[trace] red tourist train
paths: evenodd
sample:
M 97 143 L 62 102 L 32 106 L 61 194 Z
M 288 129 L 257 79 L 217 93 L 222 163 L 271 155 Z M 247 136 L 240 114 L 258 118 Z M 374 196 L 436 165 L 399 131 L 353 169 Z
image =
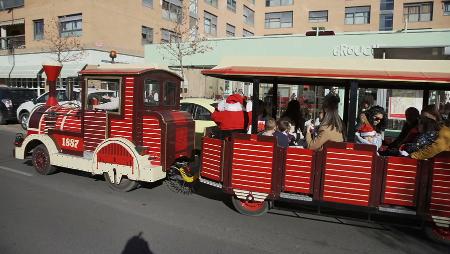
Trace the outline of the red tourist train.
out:
M 267 211 L 275 200 L 288 200 L 316 205 L 339 205 L 345 209 L 361 208 L 369 213 L 409 214 L 427 222 L 441 239 L 449 241 L 450 233 L 450 157 L 448 153 L 443 153 L 430 160 L 418 161 L 410 158 L 378 156 L 374 146 L 349 143 L 327 143 L 322 151 L 318 152 L 298 147 L 279 148 L 274 137 L 264 137 L 253 134 L 237 134 L 225 141 L 207 137 L 203 139 L 199 181 L 221 189 L 232 196 L 233 204 L 240 213 L 251 215 L 261 215 Z M 156 68 L 127 65 L 108 65 L 80 71 L 83 90 L 98 88 L 116 91 L 115 95 L 91 99 L 87 93 L 83 95 L 81 105 L 41 105 L 31 113 L 26 136 L 16 138 L 15 157 L 21 159 L 31 157 L 35 169 L 41 174 L 50 174 L 59 166 L 104 175 L 107 183 L 114 189 L 125 191 L 135 188 L 138 182 L 152 182 L 168 178 L 174 165 L 178 167 L 182 179 L 189 182 L 194 180 L 184 171 L 185 161 L 193 159 L 194 122 L 188 113 L 179 111 L 179 91 L 181 78 L 172 72 Z M 359 87 L 370 87 L 425 90 L 425 102 L 429 90 L 450 90 L 450 67 L 437 61 L 422 62 L 418 61 L 384 61 L 371 60 L 361 63 L 347 61 L 319 62 L 311 59 L 276 61 L 272 59 L 256 60 L 257 66 L 247 60 L 232 60 L 240 65 L 224 64 L 202 73 L 206 75 L 226 79 L 253 83 L 253 96 L 258 97 L 260 82 L 273 84 L 275 98 L 277 84 L 312 84 L 328 86 L 341 86 L 345 88 L 344 119 L 348 126 L 348 134 L 355 133 L 351 123 L 355 123 L 357 91 Z M 257 129 L 257 118 L 253 115 L 253 130 Z

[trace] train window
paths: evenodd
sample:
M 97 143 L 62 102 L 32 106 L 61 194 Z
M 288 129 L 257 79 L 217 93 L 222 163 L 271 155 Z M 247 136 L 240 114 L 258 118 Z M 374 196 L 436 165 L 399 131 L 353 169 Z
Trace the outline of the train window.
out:
M 172 106 L 176 105 L 176 94 L 177 86 L 175 83 L 167 82 L 165 87 L 164 100 L 164 105 L 167 106 Z
M 92 78 L 88 78 L 86 82 L 88 88 L 88 92 L 86 96 L 86 105 L 87 109 L 93 109 L 104 110 L 110 112 L 115 112 L 120 113 L 121 97 L 121 88 L 120 79 L 114 78 L 106 78 L 100 79 Z
M 146 79 L 144 85 L 144 102 L 145 106 L 158 106 L 159 104 L 160 90 L 160 82 L 156 80 L 152 80 Z

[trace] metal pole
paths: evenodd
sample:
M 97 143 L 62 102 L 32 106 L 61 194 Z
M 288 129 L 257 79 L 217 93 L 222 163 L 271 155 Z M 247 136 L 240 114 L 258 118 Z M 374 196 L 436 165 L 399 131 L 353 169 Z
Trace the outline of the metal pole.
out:
M 278 102 L 278 83 L 276 81 L 273 83 L 272 96 L 272 117 L 276 119 L 277 118 Z
M 426 89 L 427 90 L 423 90 L 423 95 L 422 108 L 423 108 L 429 104 L 430 90 Z
M 253 83 L 253 91 L 252 104 L 253 102 L 252 109 L 252 125 L 251 132 L 252 134 L 256 134 L 258 131 L 257 126 L 258 128 L 258 117 L 259 107 L 263 106 L 264 105 L 259 105 L 258 100 L 259 102 L 259 80 L 254 80 Z
M 356 81 L 351 81 L 350 83 L 349 100 L 346 102 L 349 104 L 348 109 L 347 133 L 347 138 L 348 142 L 354 142 L 355 136 L 355 130 L 356 116 L 357 104 L 357 100 L 358 82 Z

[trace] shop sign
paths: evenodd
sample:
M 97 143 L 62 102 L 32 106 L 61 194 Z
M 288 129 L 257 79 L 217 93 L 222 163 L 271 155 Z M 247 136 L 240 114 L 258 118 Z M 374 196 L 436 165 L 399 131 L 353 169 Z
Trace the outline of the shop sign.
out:
M 372 56 L 373 54 L 373 48 L 379 47 L 377 45 L 367 46 L 357 45 L 353 45 L 341 44 L 333 49 L 333 56 L 341 56 L 339 57 L 346 56 Z
M 422 98 L 416 97 L 389 97 L 389 102 L 388 119 L 395 119 L 404 120 L 406 119 L 405 114 L 406 109 L 410 107 L 414 107 L 418 109 L 422 108 Z

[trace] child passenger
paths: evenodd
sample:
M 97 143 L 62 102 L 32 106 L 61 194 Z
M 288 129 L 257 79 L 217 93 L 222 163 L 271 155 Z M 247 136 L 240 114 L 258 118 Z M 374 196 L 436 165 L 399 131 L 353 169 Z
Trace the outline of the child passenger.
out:
M 275 121 L 275 120 L 271 118 L 266 121 L 265 126 L 265 130 L 261 134 L 261 135 L 266 136 L 273 136 L 277 138 L 277 142 L 278 146 L 285 148 L 289 147 L 289 140 L 287 131 L 289 130 L 290 126 L 288 121 L 286 120 L 280 120 L 276 122 Z
M 377 150 L 381 147 L 382 141 L 378 134 L 373 127 L 369 124 L 363 124 L 358 130 L 356 134 L 356 140 L 358 143 L 367 144 L 371 144 L 377 146 Z

